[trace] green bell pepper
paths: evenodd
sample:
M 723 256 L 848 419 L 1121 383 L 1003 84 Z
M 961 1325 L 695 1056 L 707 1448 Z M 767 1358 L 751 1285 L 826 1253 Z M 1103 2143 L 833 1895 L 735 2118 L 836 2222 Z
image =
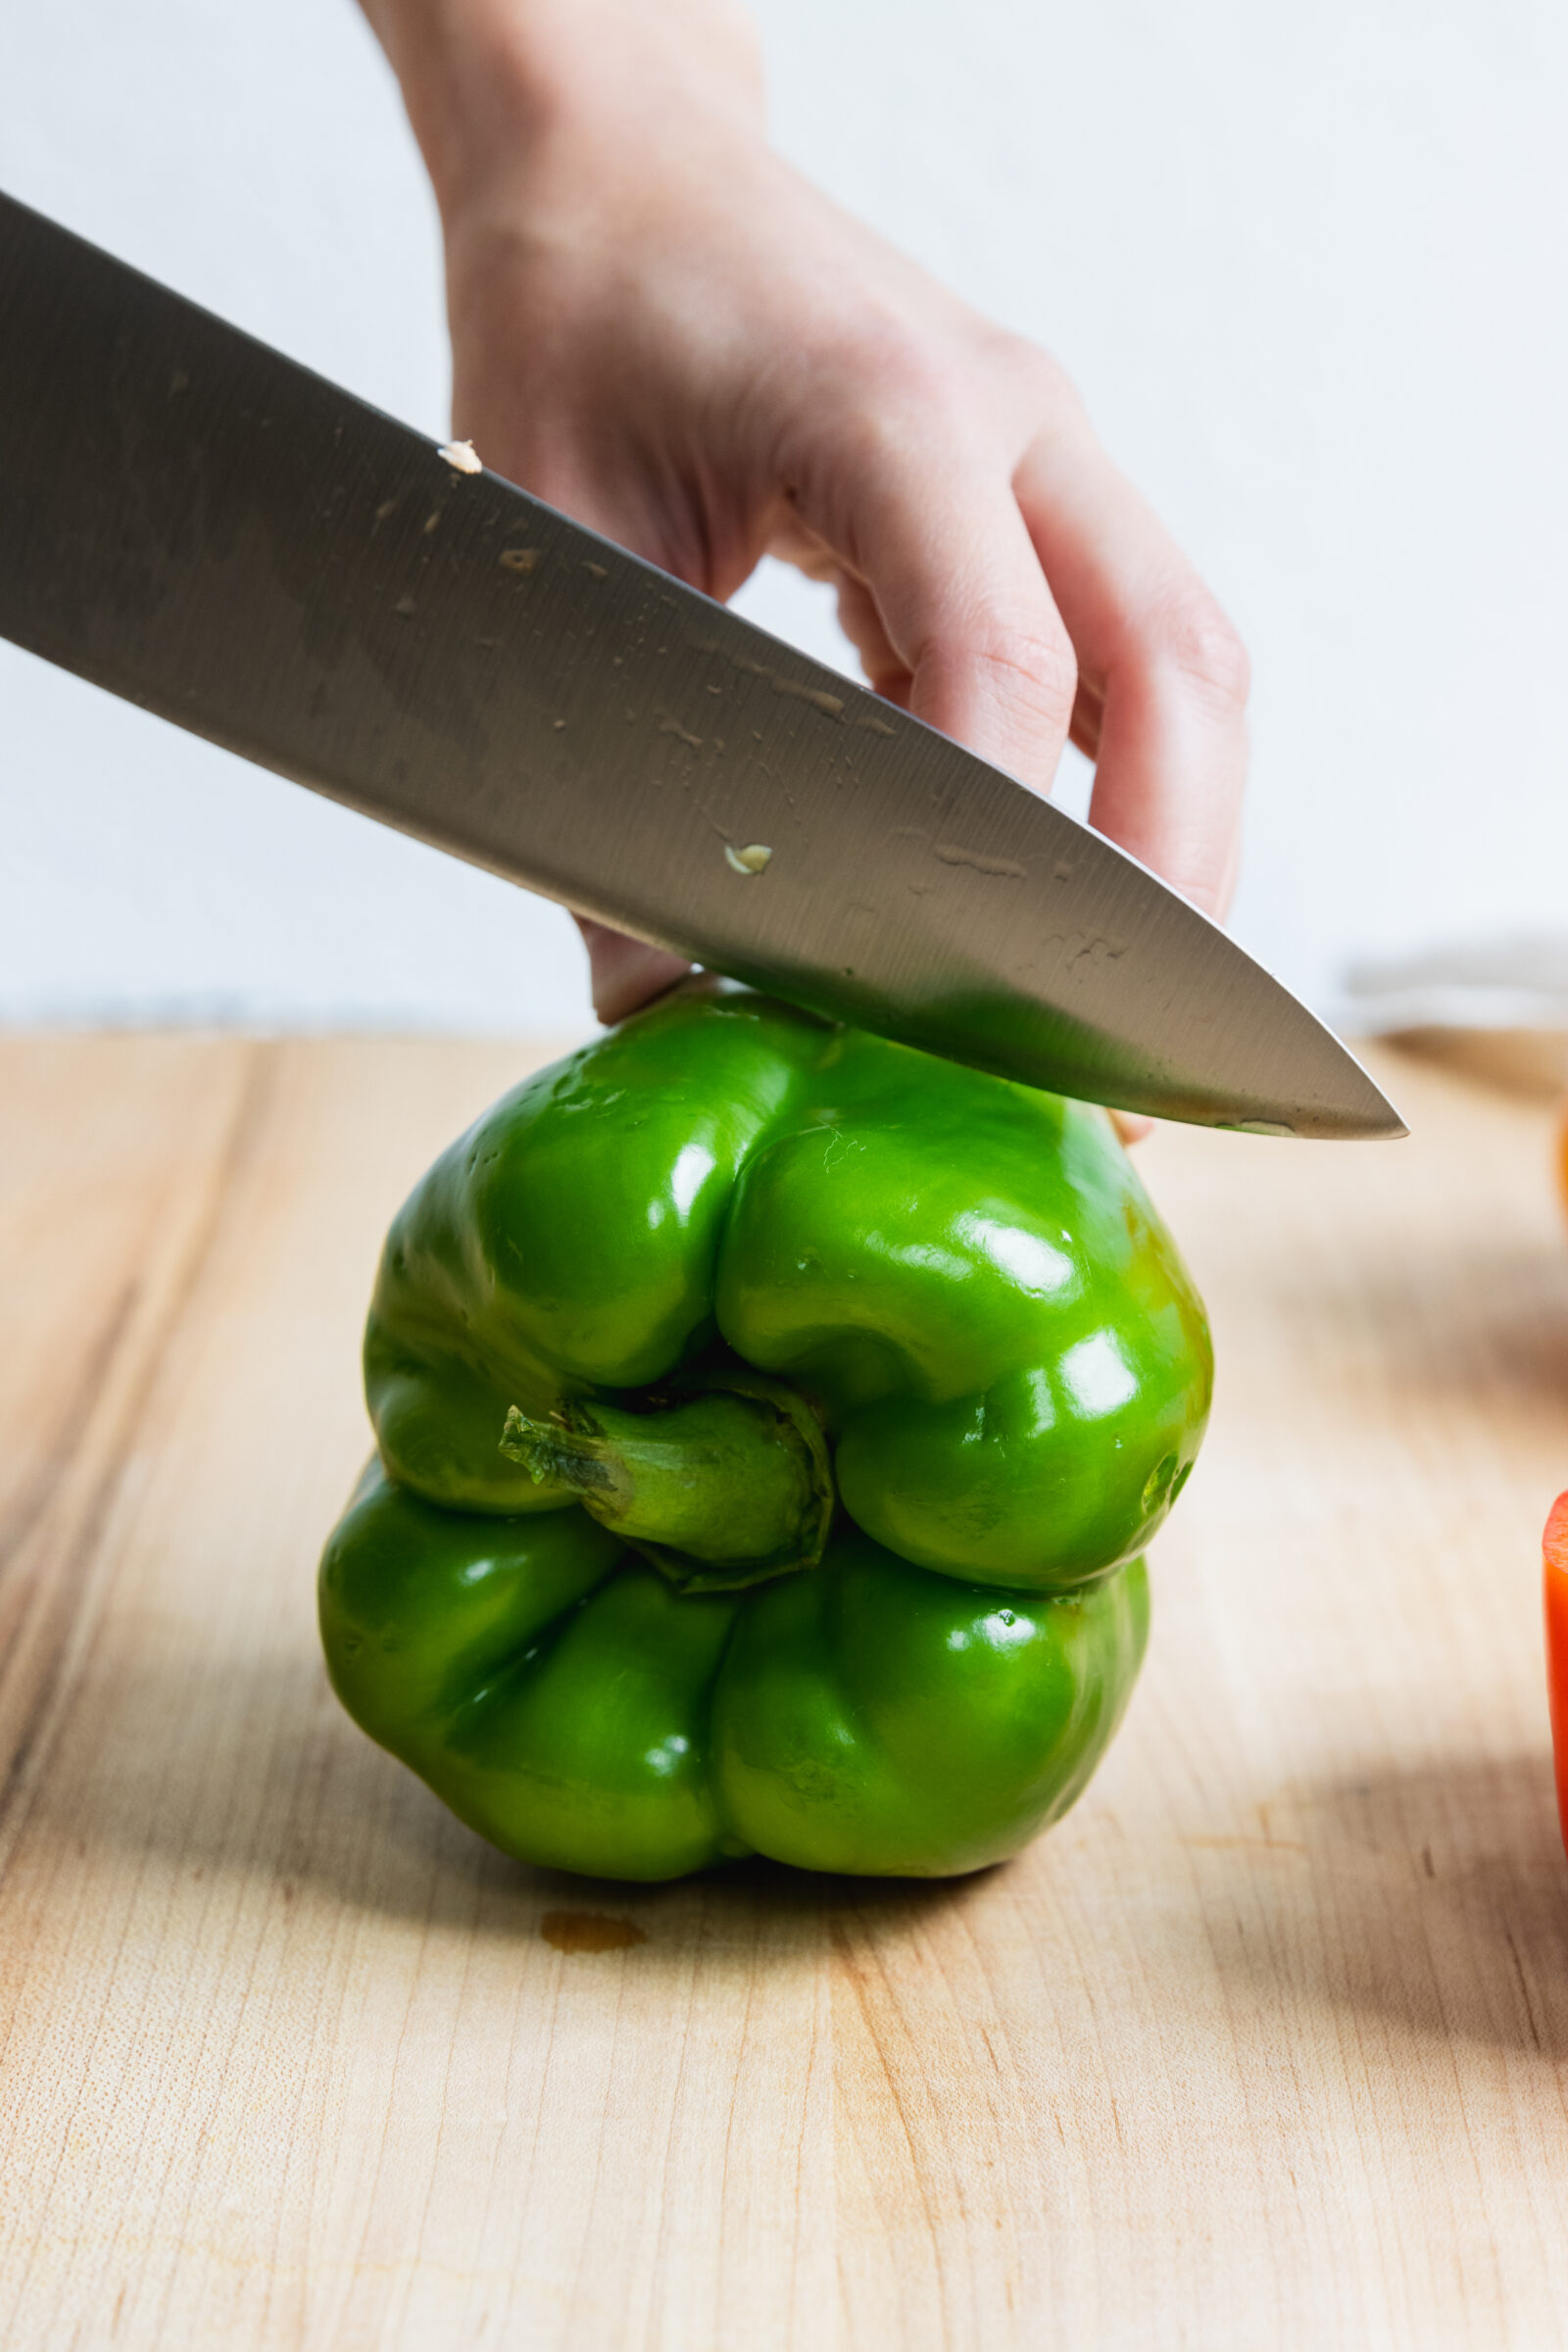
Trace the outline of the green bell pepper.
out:
M 512 1092 L 437 1161 L 393 1222 L 379 1268 L 364 1351 L 378 1454 L 325 1549 L 319 1585 L 330 1678 L 351 1715 L 496 1845 L 527 1860 L 594 1874 L 659 1880 L 755 1851 L 816 1870 L 931 1876 L 972 1870 L 1011 1853 L 1075 1800 L 1116 1728 L 1143 1654 L 1149 1614 L 1143 1552 L 1187 1479 L 1207 1418 L 1212 1365 L 1202 1306 L 1103 1113 L 852 1031 L 743 991 L 681 991 Z

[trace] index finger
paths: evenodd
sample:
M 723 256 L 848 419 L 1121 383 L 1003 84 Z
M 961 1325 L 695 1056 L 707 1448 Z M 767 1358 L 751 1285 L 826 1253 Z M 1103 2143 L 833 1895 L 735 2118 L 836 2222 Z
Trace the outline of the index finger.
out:
M 830 480 L 796 490 L 798 515 L 852 573 L 857 594 L 869 602 L 898 674 L 872 678 L 924 720 L 1040 792 L 1049 792 L 1067 737 L 1077 680 L 1073 648 L 1007 477 L 1005 459 L 950 431 L 934 416 L 917 432 L 870 427 L 838 448 Z

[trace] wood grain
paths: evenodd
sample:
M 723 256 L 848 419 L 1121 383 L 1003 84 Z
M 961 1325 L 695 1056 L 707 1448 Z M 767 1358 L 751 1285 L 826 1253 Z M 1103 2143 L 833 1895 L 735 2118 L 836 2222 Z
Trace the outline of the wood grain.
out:
M 814 1880 L 760 1867 L 659 1890 L 521 1871 L 481 1846 L 335 1710 L 316 1656 L 314 1557 L 364 1451 L 357 1335 L 383 1222 L 426 1158 L 531 1057 L 509 1046 L 148 1039 L 0 1043 L 0 2341 L 27 2347 L 585 2352 L 1062 2347 L 1544 2347 L 1568 2343 L 1568 1879 L 1552 1813 L 1537 1616 L 1539 1524 L 1568 1470 L 1568 1243 L 1551 1191 L 1545 1114 L 1406 1063 L 1383 1068 L 1418 1132 L 1407 1146 L 1326 1148 L 1165 1131 L 1144 1160 L 1211 1303 L 1222 1371 L 1211 1445 L 1155 1560 L 1155 1643 L 1125 1732 L 1079 1811 L 1019 1863 L 950 1887 Z

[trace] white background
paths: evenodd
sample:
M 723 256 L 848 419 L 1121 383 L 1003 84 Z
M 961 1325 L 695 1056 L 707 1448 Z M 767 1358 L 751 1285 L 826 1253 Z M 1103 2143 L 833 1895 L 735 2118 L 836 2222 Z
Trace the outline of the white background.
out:
M 1051 345 L 1075 373 L 1110 448 L 1162 509 L 1245 631 L 1255 659 L 1255 778 L 1238 933 L 1320 1003 L 1348 956 L 1556 925 L 1568 875 L 1563 700 L 1568 668 L 1568 10 L 1554 0 L 1318 0 L 1308 9 L 1239 0 L 760 0 L 778 140 L 806 169 L 994 314 Z M 0 1018 L 486 1028 L 575 1025 L 586 1013 L 582 958 L 562 913 L 245 767 L 0 645 Z M 432 433 L 444 429 L 446 374 L 434 220 L 392 82 L 348 0 L 9 0 L 0 75 L 0 183 Z M 846 658 L 816 594 L 778 574 L 746 591 L 747 610 L 829 658 Z

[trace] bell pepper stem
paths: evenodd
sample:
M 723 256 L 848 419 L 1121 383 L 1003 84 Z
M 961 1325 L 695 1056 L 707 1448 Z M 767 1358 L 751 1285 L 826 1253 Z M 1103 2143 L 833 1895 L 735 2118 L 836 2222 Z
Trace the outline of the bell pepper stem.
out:
M 526 1469 L 535 1485 L 566 1486 L 586 1502 L 592 1496 L 623 1508 L 631 1499 L 632 1480 L 612 1442 L 583 1428 L 572 1428 L 559 1412 L 548 1423 L 532 1419 L 514 1406 L 509 1411 L 500 1449 Z
M 525 1467 L 535 1483 L 564 1490 L 595 1517 L 655 1563 L 683 1592 L 734 1590 L 817 1564 L 826 1541 L 836 1496 L 825 1442 L 806 1401 L 783 1384 L 749 1377 L 651 1396 L 634 1407 L 580 1399 L 565 1400 L 544 1421 L 511 1407 L 501 1443 L 503 1452 Z

